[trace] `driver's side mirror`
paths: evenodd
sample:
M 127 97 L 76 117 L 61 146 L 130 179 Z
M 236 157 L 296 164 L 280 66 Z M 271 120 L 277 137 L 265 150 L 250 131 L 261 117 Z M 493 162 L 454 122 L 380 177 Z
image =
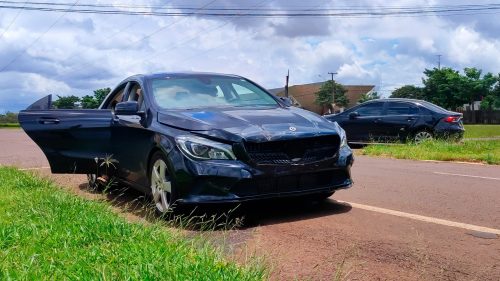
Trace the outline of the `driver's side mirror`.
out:
M 348 114 L 350 120 L 351 119 L 355 119 L 361 115 L 357 112 L 352 112 Z
M 293 106 L 293 101 L 288 97 L 279 97 L 280 100 L 287 106 Z
M 115 107 L 114 112 L 116 115 L 140 115 L 138 102 L 136 101 L 124 101 L 126 102 L 121 102 L 117 103 Z

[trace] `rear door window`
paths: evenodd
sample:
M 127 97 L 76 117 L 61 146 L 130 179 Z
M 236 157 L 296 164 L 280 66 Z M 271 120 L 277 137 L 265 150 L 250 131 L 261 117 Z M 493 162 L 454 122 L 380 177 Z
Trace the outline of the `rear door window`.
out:
M 383 102 L 378 102 L 374 103 L 371 103 L 358 107 L 359 108 L 355 111 L 361 116 L 378 116 L 382 115 L 383 111 Z
M 415 106 L 409 103 L 403 102 L 389 102 L 387 108 L 386 115 L 408 115 L 417 114 L 418 112 L 418 107 Z

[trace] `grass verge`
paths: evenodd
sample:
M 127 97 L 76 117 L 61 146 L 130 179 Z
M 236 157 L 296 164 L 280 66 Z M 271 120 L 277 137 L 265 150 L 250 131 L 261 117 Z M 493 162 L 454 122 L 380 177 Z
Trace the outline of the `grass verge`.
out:
M 111 211 L 111 207 L 107 203 L 87 200 L 66 192 L 50 182 L 12 168 L 0 167 L 0 280 L 67 280 L 250 280 L 260 280 L 266 277 L 263 267 L 252 265 L 241 267 L 226 260 L 221 253 L 210 244 L 187 238 L 164 227 L 161 221 L 150 224 L 130 223 Z
M 482 141 L 464 141 L 459 143 L 434 140 L 418 144 L 411 143 L 399 145 L 370 145 L 364 148 L 361 154 L 365 155 L 391 157 L 401 159 L 430 160 L 455 161 L 476 162 L 481 162 L 491 164 L 500 164 L 500 140 Z
M 20 124 L 18 123 L 0 123 L 0 128 L 20 128 Z
M 465 138 L 483 138 L 500 137 L 500 125 L 490 125 L 482 124 L 480 125 L 464 125 L 465 131 L 464 139 Z

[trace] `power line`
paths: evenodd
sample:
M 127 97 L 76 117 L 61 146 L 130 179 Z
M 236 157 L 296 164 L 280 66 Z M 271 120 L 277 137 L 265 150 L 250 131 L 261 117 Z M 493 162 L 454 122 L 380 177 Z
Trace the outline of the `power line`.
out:
M 160 54 L 163 54 L 171 50 L 175 49 L 188 43 L 195 40 L 200 38 L 200 35 L 205 36 L 229 24 L 230 20 L 229 19 L 222 24 L 208 30 L 203 30 L 197 33 L 189 39 L 186 40 L 178 44 L 164 50 L 155 53 L 148 57 L 143 59 L 142 61 L 145 62 L 151 61 L 152 59 Z M 255 5 L 255 7 L 258 7 L 265 3 L 265 2 L 270 3 L 276 0 L 266 1 L 268 0 L 264 0 Z M 230 19 L 234 19 L 238 17 L 230 17 Z
M 462 4 L 460 5 L 429 5 L 416 7 L 414 6 L 375 6 L 377 7 L 359 5 L 339 6 L 336 8 L 317 8 L 317 6 L 301 6 L 304 8 L 280 8 L 261 8 L 249 7 L 245 8 L 239 7 L 225 7 L 221 8 L 217 7 L 209 8 L 205 8 L 206 11 L 280 11 L 284 10 L 291 11 L 321 11 L 356 10 L 365 10 L 369 9 L 376 10 L 409 10 L 432 9 L 439 9 L 472 8 L 485 7 L 498 6 L 498 4 Z M 167 7 L 167 5 L 142 5 L 120 4 L 80 4 L 74 5 L 70 3 L 34 2 L 26 1 L 27 4 L 38 6 L 48 5 L 49 6 L 62 6 L 60 7 L 69 6 L 83 7 L 98 8 L 118 8 L 141 9 L 153 9 L 160 10 L 164 9 L 167 10 L 171 9 L 190 10 L 199 10 L 199 7 L 185 6 L 175 6 Z M 22 2 L 16 1 L 8 1 L 2 0 L 0 3 L 9 4 L 19 4 Z
M 161 11 L 152 11 L 136 10 L 143 8 L 140 6 L 127 6 L 131 10 L 120 10 L 102 5 L 90 4 L 78 5 L 68 8 L 60 4 L 46 3 L 42 4 L 33 2 L 30 6 L 16 6 L 14 1 L 0 1 L 0 8 L 9 9 L 16 9 L 47 12 L 61 12 L 115 15 L 139 15 L 167 17 L 177 16 L 186 17 L 200 16 L 205 17 L 229 17 L 227 16 L 278 18 L 283 17 L 363 17 L 386 16 L 405 16 L 428 15 L 453 15 L 474 14 L 488 12 L 496 12 L 500 11 L 500 4 L 486 4 L 446 6 L 411 7 L 379 8 L 361 8 L 357 10 L 347 9 L 321 8 L 323 9 L 303 9 L 287 10 L 236 8 L 232 9 L 224 8 L 203 9 L 202 11 L 186 7 L 182 8 L 174 7 Z
M 109 36 L 106 36 L 105 41 L 106 39 L 108 43 L 109 41 L 109 40 L 113 38 L 119 34 L 123 32 L 132 26 L 138 23 L 141 20 L 135 20 L 133 21 L 132 21 L 128 24 L 124 26 L 116 32 L 115 32 Z M 80 52 L 78 53 L 73 55 L 66 60 L 70 61 L 76 57 L 82 57 L 83 54 Z M 91 63 L 89 63 L 84 64 L 87 65 Z M 164 4 L 168 4 L 168 2 Z M 84 53 L 88 53 L 88 50 L 87 52 Z M 172 25 L 171 23 L 170 27 Z M 170 1 L 172 0 L 168 0 Z
M 179 19 L 165 26 L 159 28 L 150 33 L 135 41 L 134 41 L 127 46 L 132 46 L 136 44 L 154 36 L 160 32 L 170 27 L 183 20 L 184 19 Z M 201 10 L 205 8 L 213 3 L 217 1 L 218 0 L 212 0 L 197 9 Z M 79 69 L 84 69 L 84 68 L 92 63 L 92 61 L 90 61 L 80 66 Z
M 0 72 L 2 72 L 19 58 L 26 53 L 26 51 L 32 47 L 34 45 L 46 34 L 66 15 L 66 12 L 62 14 L 49 26 L 50 27 L 46 30 L 39 36 L 30 44 L 17 55 L 10 61 L 0 69 Z M 74 1 L 74 5 L 76 5 L 77 4 L 79 0 Z
M 8 31 L 22 11 L 22 9 L 19 9 L 18 11 L 12 20 L 8 25 L 4 31 L 3 31 L 1 35 L 0 33 L 0 38 L 2 38 L 4 34 Z M 28 2 L 26 1 L 23 6 L 25 6 Z

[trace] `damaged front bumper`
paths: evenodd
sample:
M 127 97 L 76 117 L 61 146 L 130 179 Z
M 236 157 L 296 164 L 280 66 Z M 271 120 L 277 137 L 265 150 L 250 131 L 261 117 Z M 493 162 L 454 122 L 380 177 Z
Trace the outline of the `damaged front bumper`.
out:
M 336 190 L 349 188 L 352 184 L 350 169 L 354 160 L 351 149 L 347 146 L 342 146 L 335 157 L 311 163 L 291 165 L 257 165 L 253 166 L 241 161 L 236 160 L 232 161 L 218 160 L 197 161 L 186 157 L 177 150 L 172 150 L 170 157 L 181 161 L 172 161 L 173 180 L 178 194 L 178 203 L 200 203 L 239 202 L 280 197 L 289 197 L 331 193 Z

